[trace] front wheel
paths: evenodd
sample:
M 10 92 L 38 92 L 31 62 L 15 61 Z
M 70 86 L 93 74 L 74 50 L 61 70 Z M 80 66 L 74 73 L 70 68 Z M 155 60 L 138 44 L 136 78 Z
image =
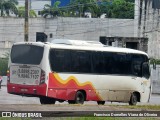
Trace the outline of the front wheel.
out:
M 79 91 L 76 93 L 75 99 L 75 103 L 78 104 L 83 104 L 85 100 L 85 97 L 83 92 Z
M 138 101 L 137 95 L 134 93 L 132 93 L 129 103 L 129 105 L 136 105 Z
M 54 98 L 44 97 L 40 97 L 40 103 L 43 104 L 55 104 L 56 100 Z

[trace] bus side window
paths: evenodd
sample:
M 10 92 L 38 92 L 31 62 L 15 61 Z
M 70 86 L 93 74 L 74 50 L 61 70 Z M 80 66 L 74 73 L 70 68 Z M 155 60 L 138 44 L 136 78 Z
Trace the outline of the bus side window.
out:
M 104 59 L 104 65 L 105 69 L 104 67 L 104 73 L 109 74 L 114 74 L 114 68 L 115 70 L 114 64 L 115 64 L 113 60 L 113 53 L 109 52 L 105 52 L 103 53 Z
M 132 67 L 133 71 L 132 69 L 133 75 L 140 76 L 141 76 L 141 68 L 139 63 L 138 62 L 134 62 L 132 65 Z
M 52 71 L 61 72 L 70 72 L 70 60 L 71 62 L 70 57 L 70 51 L 69 50 L 57 49 L 52 49 L 50 52 L 50 63 Z
M 132 74 L 139 77 L 142 77 L 142 64 L 146 61 L 145 57 L 139 54 L 132 54 Z
M 87 73 L 91 73 L 91 57 L 89 56 L 91 56 L 89 51 L 80 51 L 76 50 L 78 51 L 71 51 L 71 72 Z
M 131 73 L 131 57 L 125 53 L 115 53 L 113 54 L 112 65 L 112 69 L 113 67 L 112 73 L 115 74 L 126 75 L 130 75 Z
M 92 63 L 93 71 L 91 72 L 96 73 L 101 73 L 99 74 L 105 73 L 105 69 L 103 57 L 103 53 L 102 55 L 103 52 L 93 52 L 92 55 Z
M 142 66 L 142 76 L 148 79 L 149 79 L 150 75 L 150 71 L 149 64 L 146 62 L 144 62 Z

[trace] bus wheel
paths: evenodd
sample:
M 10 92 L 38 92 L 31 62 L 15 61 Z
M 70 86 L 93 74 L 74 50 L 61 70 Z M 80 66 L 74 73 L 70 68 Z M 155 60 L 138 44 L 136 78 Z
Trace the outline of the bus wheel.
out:
M 83 92 L 79 91 L 76 93 L 75 99 L 75 103 L 78 104 L 83 104 L 85 100 L 85 96 L 84 96 Z
M 75 101 L 73 100 L 68 100 L 68 103 L 71 104 L 75 104 Z
M 138 101 L 137 95 L 134 93 L 132 93 L 129 103 L 129 105 L 136 105 Z
M 56 100 L 54 98 L 44 97 L 40 97 L 40 103 L 43 104 L 55 104 Z
M 105 101 L 97 101 L 97 104 L 100 105 L 104 105 L 105 103 Z

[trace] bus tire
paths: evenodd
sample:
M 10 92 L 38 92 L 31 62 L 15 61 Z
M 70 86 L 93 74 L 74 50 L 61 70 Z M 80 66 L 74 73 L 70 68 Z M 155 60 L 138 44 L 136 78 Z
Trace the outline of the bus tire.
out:
M 40 103 L 43 104 L 55 104 L 56 100 L 54 98 L 44 97 L 40 97 Z
M 133 92 L 130 98 L 129 105 L 136 105 L 138 101 L 138 98 L 136 94 L 134 93 Z
M 83 92 L 79 91 L 77 91 L 75 98 L 75 104 L 83 104 L 85 100 L 85 96 Z
M 100 105 L 104 105 L 105 103 L 105 101 L 97 101 L 97 104 Z

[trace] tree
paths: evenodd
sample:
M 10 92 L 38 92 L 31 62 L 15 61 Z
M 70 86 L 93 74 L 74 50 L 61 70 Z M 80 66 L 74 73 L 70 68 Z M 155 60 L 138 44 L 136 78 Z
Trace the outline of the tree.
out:
M 97 3 L 97 0 L 71 0 L 70 6 L 72 9 L 74 11 L 78 13 L 80 17 L 85 17 L 85 12 L 90 12 L 93 16 L 97 16 L 98 15 L 97 12 L 99 11 L 99 7 Z
M 107 5 L 107 10 L 108 8 L 107 13 L 108 17 L 113 18 L 118 18 L 129 19 L 133 19 L 134 17 L 134 4 L 131 2 L 126 2 L 126 0 L 113 0 L 113 1 L 112 3 Z
M 135 3 L 135 0 L 125 0 L 126 2 Z
M 22 7 L 18 7 L 18 17 L 23 17 L 24 19 L 25 15 L 25 7 L 21 6 Z M 29 17 L 33 17 L 31 18 L 36 17 L 37 17 L 37 15 L 34 10 L 29 10 Z
M 8 68 L 9 52 L 5 52 L 7 53 L 3 54 L 4 58 L 0 58 L 0 75 L 5 76 L 6 76 Z
M 9 13 L 14 13 L 16 16 L 18 13 L 18 11 L 16 5 L 18 5 L 18 1 L 16 0 L 0 0 L 0 10 L 1 14 L 0 15 L 3 16 L 8 16 L 11 14 Z
M 59 10 L 59 6 L 61 2 L 60 1 L 56 1 L 53 6 L 49 5 L 50 4 L 45 4 L 44 8 L 41 12 L 41 15 L 45 18 L 49 16 L 51 17 L 55 17 L 60 15 L 61 13 L 60 8 Z

